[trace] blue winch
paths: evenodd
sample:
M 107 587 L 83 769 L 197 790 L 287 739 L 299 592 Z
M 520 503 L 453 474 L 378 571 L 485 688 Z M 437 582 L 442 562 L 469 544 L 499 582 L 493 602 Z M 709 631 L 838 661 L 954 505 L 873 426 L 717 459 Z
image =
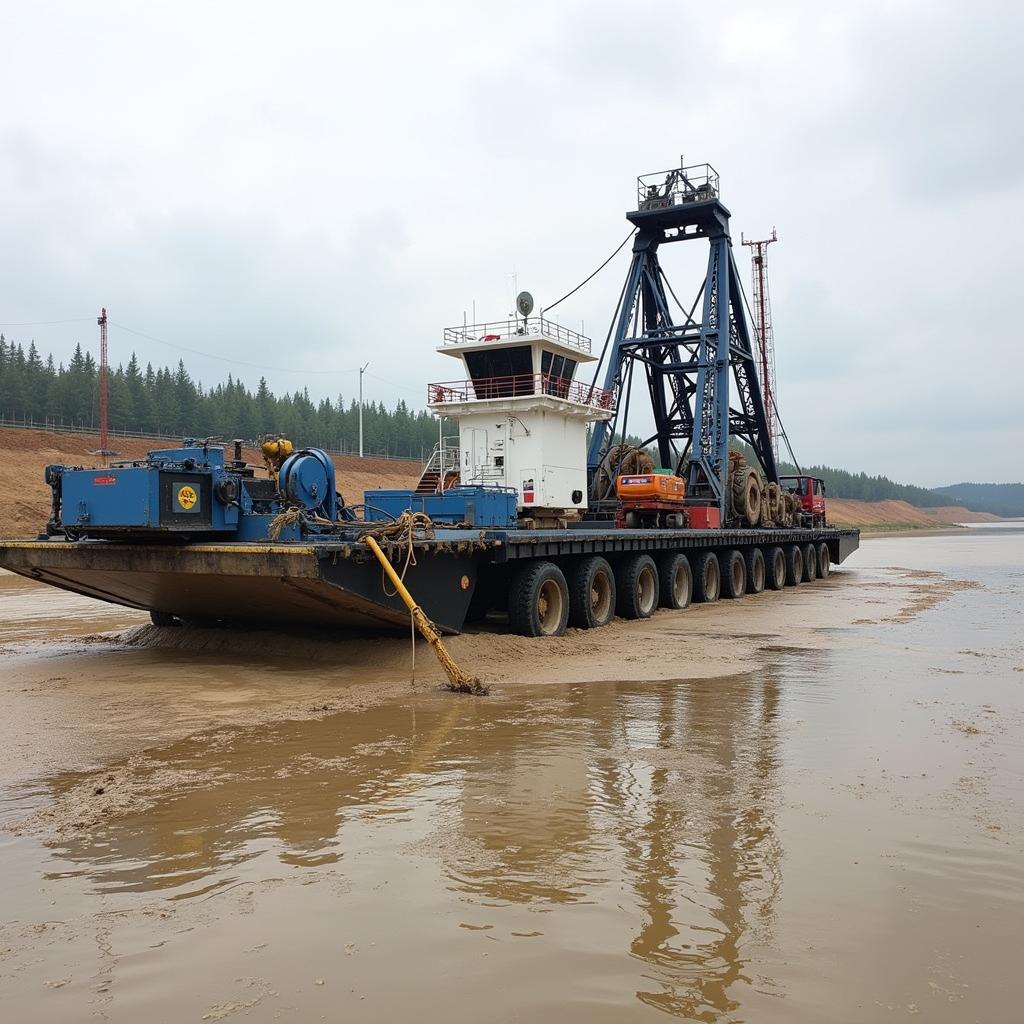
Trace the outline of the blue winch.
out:
M 180 448 L 151 450 L 143 459 L 112 462 L 109 467 L 97 469 L 51 465 L 46 468 L 46 480 L 52 488 L 51 515 L 47 534 L 114 539 L 138 538 L 187 540 L 209 534 L 226 535 L 239 540 L 261 540 L 271 535 L 271 525 L 283 512 L 298 510 L 274 529 L 275 539 L 296 540 L 306 533 L 333 527 L 339 519 L 352 518 L 336 494 L 334 466 L 328 454 L 317 448 L 293 450 L 287 441 L 263 447 L 270 477 L 257 479 L 253 468 L 242 459 L 242 442 L 234 442 L 234 459 L 226 460 L 223 447 L 187 438 Z

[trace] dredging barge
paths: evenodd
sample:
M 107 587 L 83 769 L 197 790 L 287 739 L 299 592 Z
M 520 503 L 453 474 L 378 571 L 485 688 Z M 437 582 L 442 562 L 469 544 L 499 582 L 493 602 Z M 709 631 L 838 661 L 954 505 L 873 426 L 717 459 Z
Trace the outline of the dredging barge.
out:
M 587 338 L 533 313 L 533 298 L 523 292 L 511 320 L 447 329 L 439 351 L 460 360 L 465 379 L 428 385 L 428 405 L 459 425 L 459 438 L 439 442 L 415 490 L 367 491 L 361 504 L 346 505 L 337 492 L 333 462 L 318 448 L 294 449 L 285 438 L 263 439 L 266 476 L 243 460 L 239 441 L 230 459 L 222 446 L 195 440 L 102 468 L 47 466 L 52 501 L 49 522 L 38 539 L 0 543 L 0 566 L 56 587 L 149 612 L 156 624 L 237 622 L 351 628 L 407 627 L 409 610 L 386 586 L 366 535 L 371 534 L 399 569 L 423 612 L 447 633 L 494 611 L 506 613 L 512 630 L 530 636 L 557 636 L 569 625 L 587 629 L 673 607 L 809 583 L 857 550 L 860 532 L 827 526 L 823 484 L 808 475 L 779 479 L 729 235 L 729 213 L 719 199 L 717 172 L 704 164 L 638 178 L 638 208 L 626 215 L 634 228 L 632 262 L 604 350 L 595 358 Z M 673 313 L 658 246 L 694 238 L 709 243 L 708 269 L 691 309 Z M 637 447 L 624 444 L 634 374 L 645 383 L 655 431 Z M 579 367 L 597 362 L 592 384 L 575 379 Z M 747 447 L 731 450 L 730 437 Z

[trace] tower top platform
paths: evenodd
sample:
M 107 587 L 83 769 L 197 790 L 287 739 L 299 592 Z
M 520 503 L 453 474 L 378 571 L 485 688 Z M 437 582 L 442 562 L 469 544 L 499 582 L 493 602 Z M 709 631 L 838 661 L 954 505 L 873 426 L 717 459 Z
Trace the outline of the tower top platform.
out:
M 596 357 L 591 354 L 591 343 L 588 337 L 541 317 L 531 317 L 446 328 L 443 337 L 443 343 L 436 351 L 457 357 L 469 352 L 518 346 L 540 344 L 546 349 L 561 352 L 572 357 L 577 363 L 594 361 Z

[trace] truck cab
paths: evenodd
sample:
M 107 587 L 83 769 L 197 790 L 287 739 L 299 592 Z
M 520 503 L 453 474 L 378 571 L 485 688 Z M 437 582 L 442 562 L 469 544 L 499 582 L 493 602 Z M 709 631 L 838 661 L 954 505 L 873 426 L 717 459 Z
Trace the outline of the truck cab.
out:
M 779 482 L 781 487 L 800 498 L 800 515 L 805 524 L 816 527 L 824 527 L 826 518 L 825 496 L 826 490 L 824 481 L 810 476 L 781 476 Z

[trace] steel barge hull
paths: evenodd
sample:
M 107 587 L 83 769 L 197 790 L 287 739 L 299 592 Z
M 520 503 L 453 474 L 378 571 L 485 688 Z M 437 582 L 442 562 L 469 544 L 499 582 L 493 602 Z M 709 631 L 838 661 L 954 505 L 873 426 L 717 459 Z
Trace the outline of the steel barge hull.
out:
M 364 541 L 334 538 L 322 542 L 132 543 L 98 540 L 36 540 L 0 542 L 0 567 L 53 586 L 126 607 L 176 616 L 187 622 L 230 622 L 361 630 L 407 628 L 410 619 L 403 603 L 384 588 L 381 569 Z M 437 530 L 433 538 L 415 540 L 405 582 L 426 614 L 447 633 L 461 631 L 481 576 L 499 582 L 515 563 L 524 559 L 566 560 L 597 553 L 613 559 L 629 553 L 697 552 L 825 542 L 833 564 L 842 563 L 859 545 L 859 531 L 835 529 L 624 530 L 585 528 L 550 530 Z M 395 545 L 389 553 L 399 567 L 405 562 L 406 548 Z

